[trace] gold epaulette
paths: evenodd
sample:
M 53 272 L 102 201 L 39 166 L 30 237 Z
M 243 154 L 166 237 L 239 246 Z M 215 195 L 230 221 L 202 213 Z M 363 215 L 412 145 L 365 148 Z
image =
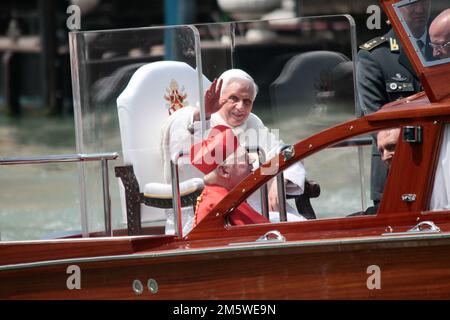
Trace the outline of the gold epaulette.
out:
M 389 40 L 387 39 L 389 38 L 382 36 L 381 36 L 368 41 L 360 46 L 358 47 L 361 49 L 369 51 L 373 49 L 383 43 Z

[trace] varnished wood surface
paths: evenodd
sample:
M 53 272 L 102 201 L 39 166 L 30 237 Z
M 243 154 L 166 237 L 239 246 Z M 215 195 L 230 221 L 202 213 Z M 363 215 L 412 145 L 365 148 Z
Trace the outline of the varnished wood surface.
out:
M 131 254 L 139 250 L 143 239 L 120 238 L 100 239 L 90 238 L 88 239 L 71 239 L 48 241 L 16 242 L 17 243 L 6 242 L 0 243 L 0 266 L 5 265 L 43 261 L 77 258 L 78 257 L 88 257 L 107 256 Z M 146 249 L 163 247 L 166 243 L 173 242 L 173 236 L 150 236 L 146 238 Z
M 388 178 L 385 185 L 384 194 L 390 196 L 383 197 L 379 212 L 383 215 L 390 215 L 399 212 L 419 212 L 425 210 L 428 205 L 428 192 L 431 193 L 431 187 L 434 176 L 429 168 L 434 168 L 434 163 L 437 159 L 440 136 L 442 126 L 429 121 L 425 122 L 412 122 L 408 125 L 421 125 L 423 132 L 423 142 L 419 144 L 412 144 L 403 142 L 400 137 L 392 163 Z M 413 202 L 406 202 L 401 200 L 402 196 L 408 194 L 415 194 L 417 199 Z
M 425 247 L 423 241 L 400 242 L 396 244 L 337 245 L 322 247 L 322 251 L 301 247 L 270 250 L 256 250 L 249 252 L 229 252 L 170 258 L 78 264 L 81 270 L 81 290 L 67 290 L 67 265 L 0 273 L 0 299 L 208 299 L 446 299 L 450 298 L 450 257 L 447 253 L 450 249 L 450 240 L 427 240 Z M 371 274 L 367 273 L 367 268 L 372 265 L 378 266 L 381 271 L 381 289 L 368 290 L 367 282 Z M 136 295 L 132 290 L 133 280 L 141 280 L 145 289 L 143 295 Z M 151 294 L 146 287 L 149 278 L 157 281 L 159 289 L 158 294 Z

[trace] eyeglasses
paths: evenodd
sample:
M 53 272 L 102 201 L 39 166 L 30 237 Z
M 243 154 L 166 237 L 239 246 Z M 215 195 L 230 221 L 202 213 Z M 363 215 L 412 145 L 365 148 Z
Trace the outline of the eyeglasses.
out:
M 445 48 L 450 45 L 450 41 L 449 41 L 446 43 L 441 45 L 435 44 L 430 42 L 429 44 L 432 48 L 440 51 L 444 49 Z

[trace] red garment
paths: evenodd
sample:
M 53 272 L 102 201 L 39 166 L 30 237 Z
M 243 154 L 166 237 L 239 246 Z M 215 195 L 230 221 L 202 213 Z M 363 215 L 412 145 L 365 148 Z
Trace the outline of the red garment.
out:
M 196 209 L 194 226 L 198 224 L 202 219 L 206 217 L 215 206 L 228 194 L 228 190 L 219 186 L 214 185 L 212 186 L 205 186 L 202 194 L 198 197 Z M 248 224 L 269 223 L 268 219 L 267 219 L 252 208 L 247 202 L 243 202 L 230 214 L 229 219 L 231 225 L 243 225 Z

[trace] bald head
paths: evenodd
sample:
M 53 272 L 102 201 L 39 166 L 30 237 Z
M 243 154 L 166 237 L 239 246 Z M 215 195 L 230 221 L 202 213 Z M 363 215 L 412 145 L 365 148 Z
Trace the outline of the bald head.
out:
M 446 9 L 437 16 L 433 21 L 430 26 L 429 31 L 430 38 L 433 48 L 433 56 L 440 59 L 449 58 L 450 56 L 450 9 Z

